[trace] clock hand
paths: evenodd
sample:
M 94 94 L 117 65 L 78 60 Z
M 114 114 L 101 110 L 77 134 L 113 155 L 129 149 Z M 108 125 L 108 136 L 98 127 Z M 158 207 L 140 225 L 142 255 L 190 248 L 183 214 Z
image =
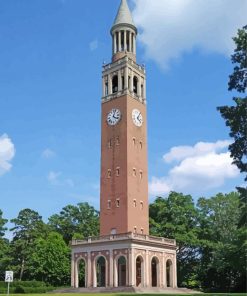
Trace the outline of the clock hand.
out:
M 113 115 L 113 116 L 115 119 L 119 119 L 119 114 L 116 114 L 117 112 L 116 110 Z M 116 118 L 115 114 L 116 115 L 118 116 Z

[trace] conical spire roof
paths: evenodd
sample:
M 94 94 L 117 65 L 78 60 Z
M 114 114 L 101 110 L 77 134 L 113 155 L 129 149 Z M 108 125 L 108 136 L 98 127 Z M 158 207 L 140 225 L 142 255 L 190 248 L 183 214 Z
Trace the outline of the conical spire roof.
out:
M 136 30 L 136 27 L 133 20 L 132 15 L 130 11 L 129 7 L 127 3 L 127 0 L 121 0 L 121 3 L 119 8 L 118 11 L 117 15 L 114 21 L 114 23 L 112 29 L 117 26 L 120 25 L 128 25 L 132 27 Z

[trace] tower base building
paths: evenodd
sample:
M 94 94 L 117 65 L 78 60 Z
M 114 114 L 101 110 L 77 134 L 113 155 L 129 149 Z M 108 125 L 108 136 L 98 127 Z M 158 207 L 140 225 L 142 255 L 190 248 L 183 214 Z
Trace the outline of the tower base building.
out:
M 100 236 L 88 238 L 87 240 L 72 240 L 71 245 L 72 250 L 71 273 L 71 284 L 73 288 L 85 287 L 89 288 L 104 287 L 108 288 L 127 287 L 142 287 L 177 288 L 176 253 L 176 240 L 150 236 L 149 231 L 148 175 L 147 156 L 147 123 L 146 100 L 146 67 L 136 64 L 136 43 L 137 29 L 134 23 L 126 0 L 122 0 L 117 15 L 111 30 L 112 42 L 112 62 L 103 66 L 102 78 L 101 121 L 101 158 L 100 203 Z
M 177 288 L 176 253 L 176 244 L 174 240 L 131 233 L 121 234 L 89 238 L 85 241 L 75 240 L 72 243 L 71 283 L 73 288 L 85 287 L 85 288 L 108 287 L 141 287 L 145 288 L 152 287 L 168 288 L 166 287 Z M 82 270 L 85 270 L 85 276 L 81 279 L 80 274 Z
M 72 243 L 72 260 L 71 281 L 72 287 L 76 288 L 83 287 L 87 288 L 106 287 L 160 287 L 164 288 L 168 287 L 177 288 L 176 251 L 176 244 L 174 240 L 146 235 L 135 234 L 131 232 L 129 233 L 89 238 L 85 241 L 75 240 Z M 80 279 L 80 272 L 85 269 L 85 277 Z

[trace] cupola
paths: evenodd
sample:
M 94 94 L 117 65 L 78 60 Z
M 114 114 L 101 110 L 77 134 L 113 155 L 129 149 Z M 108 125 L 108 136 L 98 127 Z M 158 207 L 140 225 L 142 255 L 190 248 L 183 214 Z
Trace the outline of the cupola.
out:
M 136 62 L 136 43 L 137 29 L 135 25 L 128 5 L 127 0 L 122 0 L 116 17 L 113 25 L 111 29 L 112 40 L 113 44 L 112 49 L 113 47 L 113 59 L 112 57 L 113 62 L 127 55 Z

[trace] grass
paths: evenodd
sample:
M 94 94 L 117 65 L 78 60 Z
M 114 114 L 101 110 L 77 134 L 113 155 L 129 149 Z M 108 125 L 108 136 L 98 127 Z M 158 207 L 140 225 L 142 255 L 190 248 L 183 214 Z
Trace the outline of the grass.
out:
M 20 295 L 27 296 L 43 296 L 47 295 L 52 296 L 83 296 L 93 296 L 91 295 L 98 296 L 126 296 L 135 295 L 137 294 L 135 293 L 97 293 L 85 294 L 80 293 L 62 294 L 63 293 L 53 294 L 47 293 L 45 294 L 8 294 L 11 296 L 22 296 Z M 203 296 L 246 296 L 247 294 L 245 293 L 204 293 Z M 136 295 L 144 296 L 150 296 L 155 295 L 155 296 L 159 295 L 172 296 L 199 296 L 199 294 L 168 294 L 156 293 L 158 294 L 151 293 L 149 294 L 145 293 L 143 294 L 139 293 Z M 5 294 L 0 294 L 0 295 L 4 295 Z

